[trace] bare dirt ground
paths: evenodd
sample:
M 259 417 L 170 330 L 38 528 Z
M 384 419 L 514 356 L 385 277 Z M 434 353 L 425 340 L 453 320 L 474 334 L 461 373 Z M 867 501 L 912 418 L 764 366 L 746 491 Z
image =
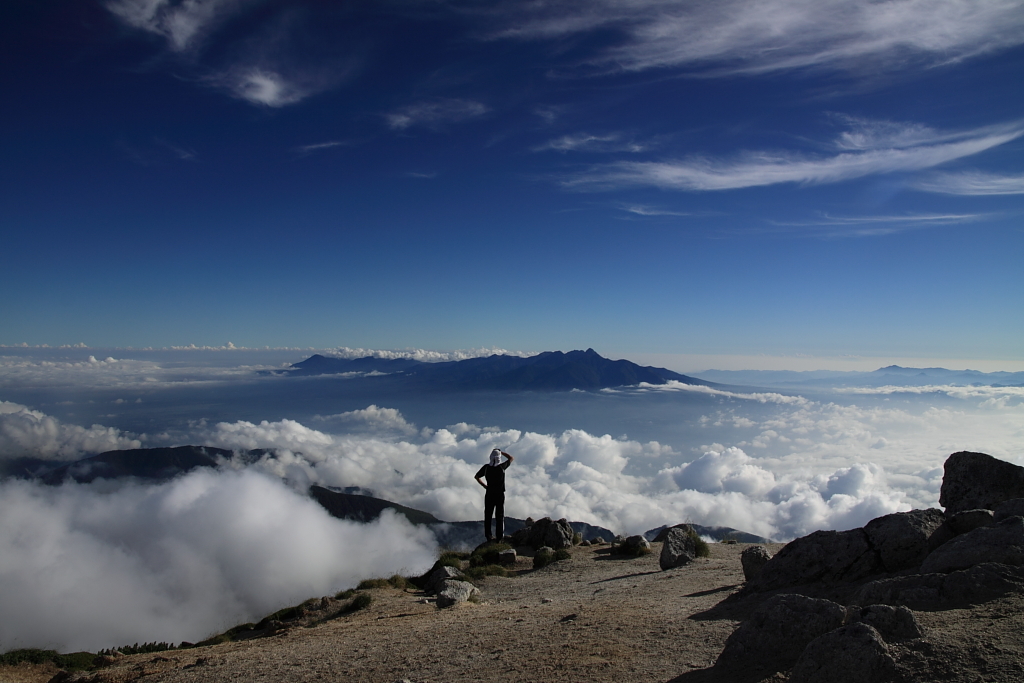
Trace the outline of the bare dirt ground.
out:
M 125 657 L 99 671 L 73 676 L 73 680 L 100 682 L 342 681 L 384 683 L 406 680 L 416 683 L 497 680 L 512 682 L 578 681 L 707 683 L 726 680 L 711 668 L 729 635 L 765 596 L 728 600 L 744 583 L 739 558 L 745 544 L 711 544 L 711 557 L 663 573 L 658 566 L 659 543 L 650 556 L 627 560 L 609 555 L 607 546 L 573 548 L 571 559 L 532 572 L 527 558 L 520 558 L 519 577 L 489 577 L 479 582 L 481 601 L 440 610 L 414 589 L 375 588 L 371 607 L 309 628 L 293 628 L 275 636 L 191 649 Z M 909 655 L 906 665 L 920 674 L 911 680 L 988 681 L 1024 681 L 1024 598 L 1013 596 L 972 609 L 917 614 L 929 641 L 923 651 Z M 35 683 L 49 680 L 55 669 L 23 667 L 0 668 L 0 682 Z M 770 680 L 787 680 L 781 673 Z

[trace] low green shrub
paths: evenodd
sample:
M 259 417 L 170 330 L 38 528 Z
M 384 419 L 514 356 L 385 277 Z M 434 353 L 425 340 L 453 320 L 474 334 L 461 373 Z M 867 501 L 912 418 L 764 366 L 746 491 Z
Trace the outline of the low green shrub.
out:
M 699 537 L 696 531 L 691 528 L 688 533 L 693 540 L 695 545 L 695 551 L 697 557 L 705 558 L 710 556 L 710 549 L 709 544 Z
M 508 576 L 512 575 L 510 571 L 501 565 L 495 564 L 488 564 L 469 567 L 462 571 L 466 577 L 471 580 L 477 580 L 489 576 Z
M 583 539 L 582 533 L 576 531 L 573 536 L 572 543 L 575 547 L 582 543 Z
M 505 543 L 492 543 L 476 550 L 469 556 L 469 563 L 471 567 L 496 564 L 500 564 L 500 552 L 511 549 L 511 546 Z
M 349 613 L 365 609 L 372 605 L 373 599 L 371 595 L 367 593 L 357 593 L 352 599 L 350 603 L 344 608 L 344 612 Z
M 141 644 L 136 643 L 132 645 L 128 645 L 115 648 L 111 648 L 99 651 L 98 654 L 103 655 L 113 655 L 115 651 L 124 655 L 145 654 L 153 653 L 176 649 L 174 645 L 164 642 L 159 643 L 155 642 Z
M 438 560 L 439 566 L 450 566 L 461 569 L 462 562 L 469 557 L 468 553 L 452 551 L 443 551 Z
M 374 579 L 361 580 L 357 587 L 357 590 L 361 590 L 378 589 L 391 587 L 391 584 L 388 579 L 378 578 Z
M 347 589 L 336 594 L 334 597 L 339 600 L 346 600 L 352 597 L 356 593 L 356 589 Z
M 570 559 L 571 555 L 567 549 L 560 549 L 556 552 L 549 549 L 541 549 L 536 552 L 533 561 L 533 568 L 538 569 L 548 565 L 554 562 L 563 560 Z
M 0 665 L 12 666 L 23 663 L 37 664 L 52 663 L 59 668 L 71 671 L 92 669 L 96 654 L 87 652 L 79 652 L 67 654 L 61 654 L 53 650 L 31 649 L 17 649 L 0 655 Z

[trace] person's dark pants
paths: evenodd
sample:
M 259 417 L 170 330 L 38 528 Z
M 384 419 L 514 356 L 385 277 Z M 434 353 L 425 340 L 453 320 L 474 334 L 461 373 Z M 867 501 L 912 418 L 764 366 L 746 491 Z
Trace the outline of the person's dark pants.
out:
M 484 527 L 485 535 L 488 540 L 492 540 L 491 529 L 491 525 L 492 515 L 495 519 L 495 538 L 500 541 L 503 537 L 504 525 L 504 491 L 497 491 L 491 492 L 489 489 L 485 494 L 485 514 Z

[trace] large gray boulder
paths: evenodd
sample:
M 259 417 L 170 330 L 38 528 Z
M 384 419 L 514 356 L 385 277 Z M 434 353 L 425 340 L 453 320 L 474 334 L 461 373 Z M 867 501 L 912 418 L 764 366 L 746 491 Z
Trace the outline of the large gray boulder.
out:
M 962 511 L 974 509 L 987 509 L 992 510 L 1002 502 L 1017 498 L 1024 498 L 1024 468 L 995 458 L 986 454 L 962 451 L 950 455 L 945 462 L 939 502 L 948 517 Z
M 555 521 L 548 517 L 545 517 L 515 532 L 512 536 L 512 542 L 518 546 L 529 546 L 536 550 L 541 547 L 546 546 L 556 550 L 559 549 L 572 547 L 574 532 L 565 518 Z
M 678 529 L 687 530 L 693 528 L 688 524 L 683 523 L 672 526 L 663 528 L 658 533 L 650 542 L 663 542 L 671 529 Z
M 957 535 L 967 533 L 981 527 L 991 525 L 994 520 L 994 516 L 993 511 L 984 509 L 974 509 L 970 510 L 965 510 L 954 514 L 947 520 L 947 524 L 952 532 Z
M 446 565 L 442 565 L 433 570 L 428 576 L 424 584 L 424 590 L 428 593 L 438 593 L 442 588 L 444 582 L 450 579 L 459 579 L 464 578 L 463 572 L 457 568 Z
M 917 610 L 949 609 L 984 603 L 1012 593 L 1024 593 L 1024 568 L 994 563 L 983 563 L 967 569 L 945 574 L 925 574 L 894 577 L 873 581 L 862 586 L 854 596 L 853 601 L 859 604 L 873 604 L 901 605 Z
M 740 559 L 746 582 L 749 582 L 756 578 L 757 576 L 772 557 L 765 546 L 759 545 L 754 545 L 743 550 Z
M 691 562 L 696 558 L 696 545 L 692 533 L 682 528 L 670 528 L 665 535 L 659 559 L 659 565 L 662 570 L 666 570 L 682 566 Z
M 799 657 L 789 678 L 790 683 L 881 683 L 892 680 L 896 673 L 896 665 L 887 645 L 877 630 L 865 623 L 852 623 L 820 636 L 808 644 Z
M 912 611 L 903 606 L 893 606 L 881 604 L 873 604 L 854 612 L 851 617 L 851 622 L 858 622 L 866 624 L 874 628 L 888 644 L 923 638 L 923 632 Z
M 1009 517 L 992 526 L 982 527 L 956 537 L 936 549 L 926 558 L 921 567 L 921 573 L 947 573 L 968 568 L 977 564 L 989 562 L 1011 565 L 1024 565 L 1024 517 Z
M 454 579 L 448 579 L 443 582 L 437 595 L 437 605 L 442 608 L 451 606 L 468 600 L 472 597 L 480 594 L 479 588 L 468 582 Z
M 859 580 L 883 570 L 878 555 L 869 543 L 867 535 L 862 528 L 848 531 L 818 531 L 789 543 L 765 564 L 762 570 L 748 585 L 755 590 L 764 591 L 816 582 L 830 583 Z
M 942 510 L 930 509 L 890 514 L 872 520 L 863 528 L 870 545 L 874 548 L 885 571 L 892 572 L 918 567 L 928 554 L 930 540 L 945 520 Z
M 796 594 L 781 594 L 770 597 L 756 609 L 748 620 L 742 623 L 728 639 L 715 665 L 724 669 L 755 666 L 766 671 L 783 671 L 789 669 L 798 659 L 806 646 L 815 639 L 843 625 L 847 613 L 845 608 L 831 601 L 811 598 Z

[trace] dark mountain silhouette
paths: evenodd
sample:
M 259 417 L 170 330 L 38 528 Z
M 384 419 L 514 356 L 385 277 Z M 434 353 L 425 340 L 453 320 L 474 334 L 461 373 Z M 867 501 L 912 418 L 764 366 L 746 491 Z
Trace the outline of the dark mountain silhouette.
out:
M 392 509 L 403 515 L 413 524 L 428 524 L 437 523 L 441 521 L 429 513 L 404 506 L 385 500 L 364 495 L 345 493 L 314 485 L 309 488 L 310 495 L 335 518 L 348 519 L 363 522 L 376 520 L 385 509 Z
M 199 467 L 215 467 L 220 459 L 231 459 L 233 451 L 212 447 L 182 446 L 171 448 L 154 448 L 110 451 L 60 466 L 40 476 L 43 482 L 50 485 L 58 485 L 68 478 L 81 483 L 87 483 L 99 478 L 109 478 L 134 477 L 159 481 L 166 480 Z
M 592 390 L 636 385 L 640 383 L 659 385 L 672 381 L 698 385 L 713 385 L 708 382 L 660 368 L 641 366 L 626 360 L 608 360 L 591 349 L 585 351 L 547 352 L 528 357 L 501 355 L 438 363 L 428 363 L 407 359 L 391 360 L 368 357 L 357 359 L 338 359 L 315 355 L 293 366 L 289 373 L 298 375 L 385 372 L 394 380 L 416 389 L 511 391 L 553 391 Z

